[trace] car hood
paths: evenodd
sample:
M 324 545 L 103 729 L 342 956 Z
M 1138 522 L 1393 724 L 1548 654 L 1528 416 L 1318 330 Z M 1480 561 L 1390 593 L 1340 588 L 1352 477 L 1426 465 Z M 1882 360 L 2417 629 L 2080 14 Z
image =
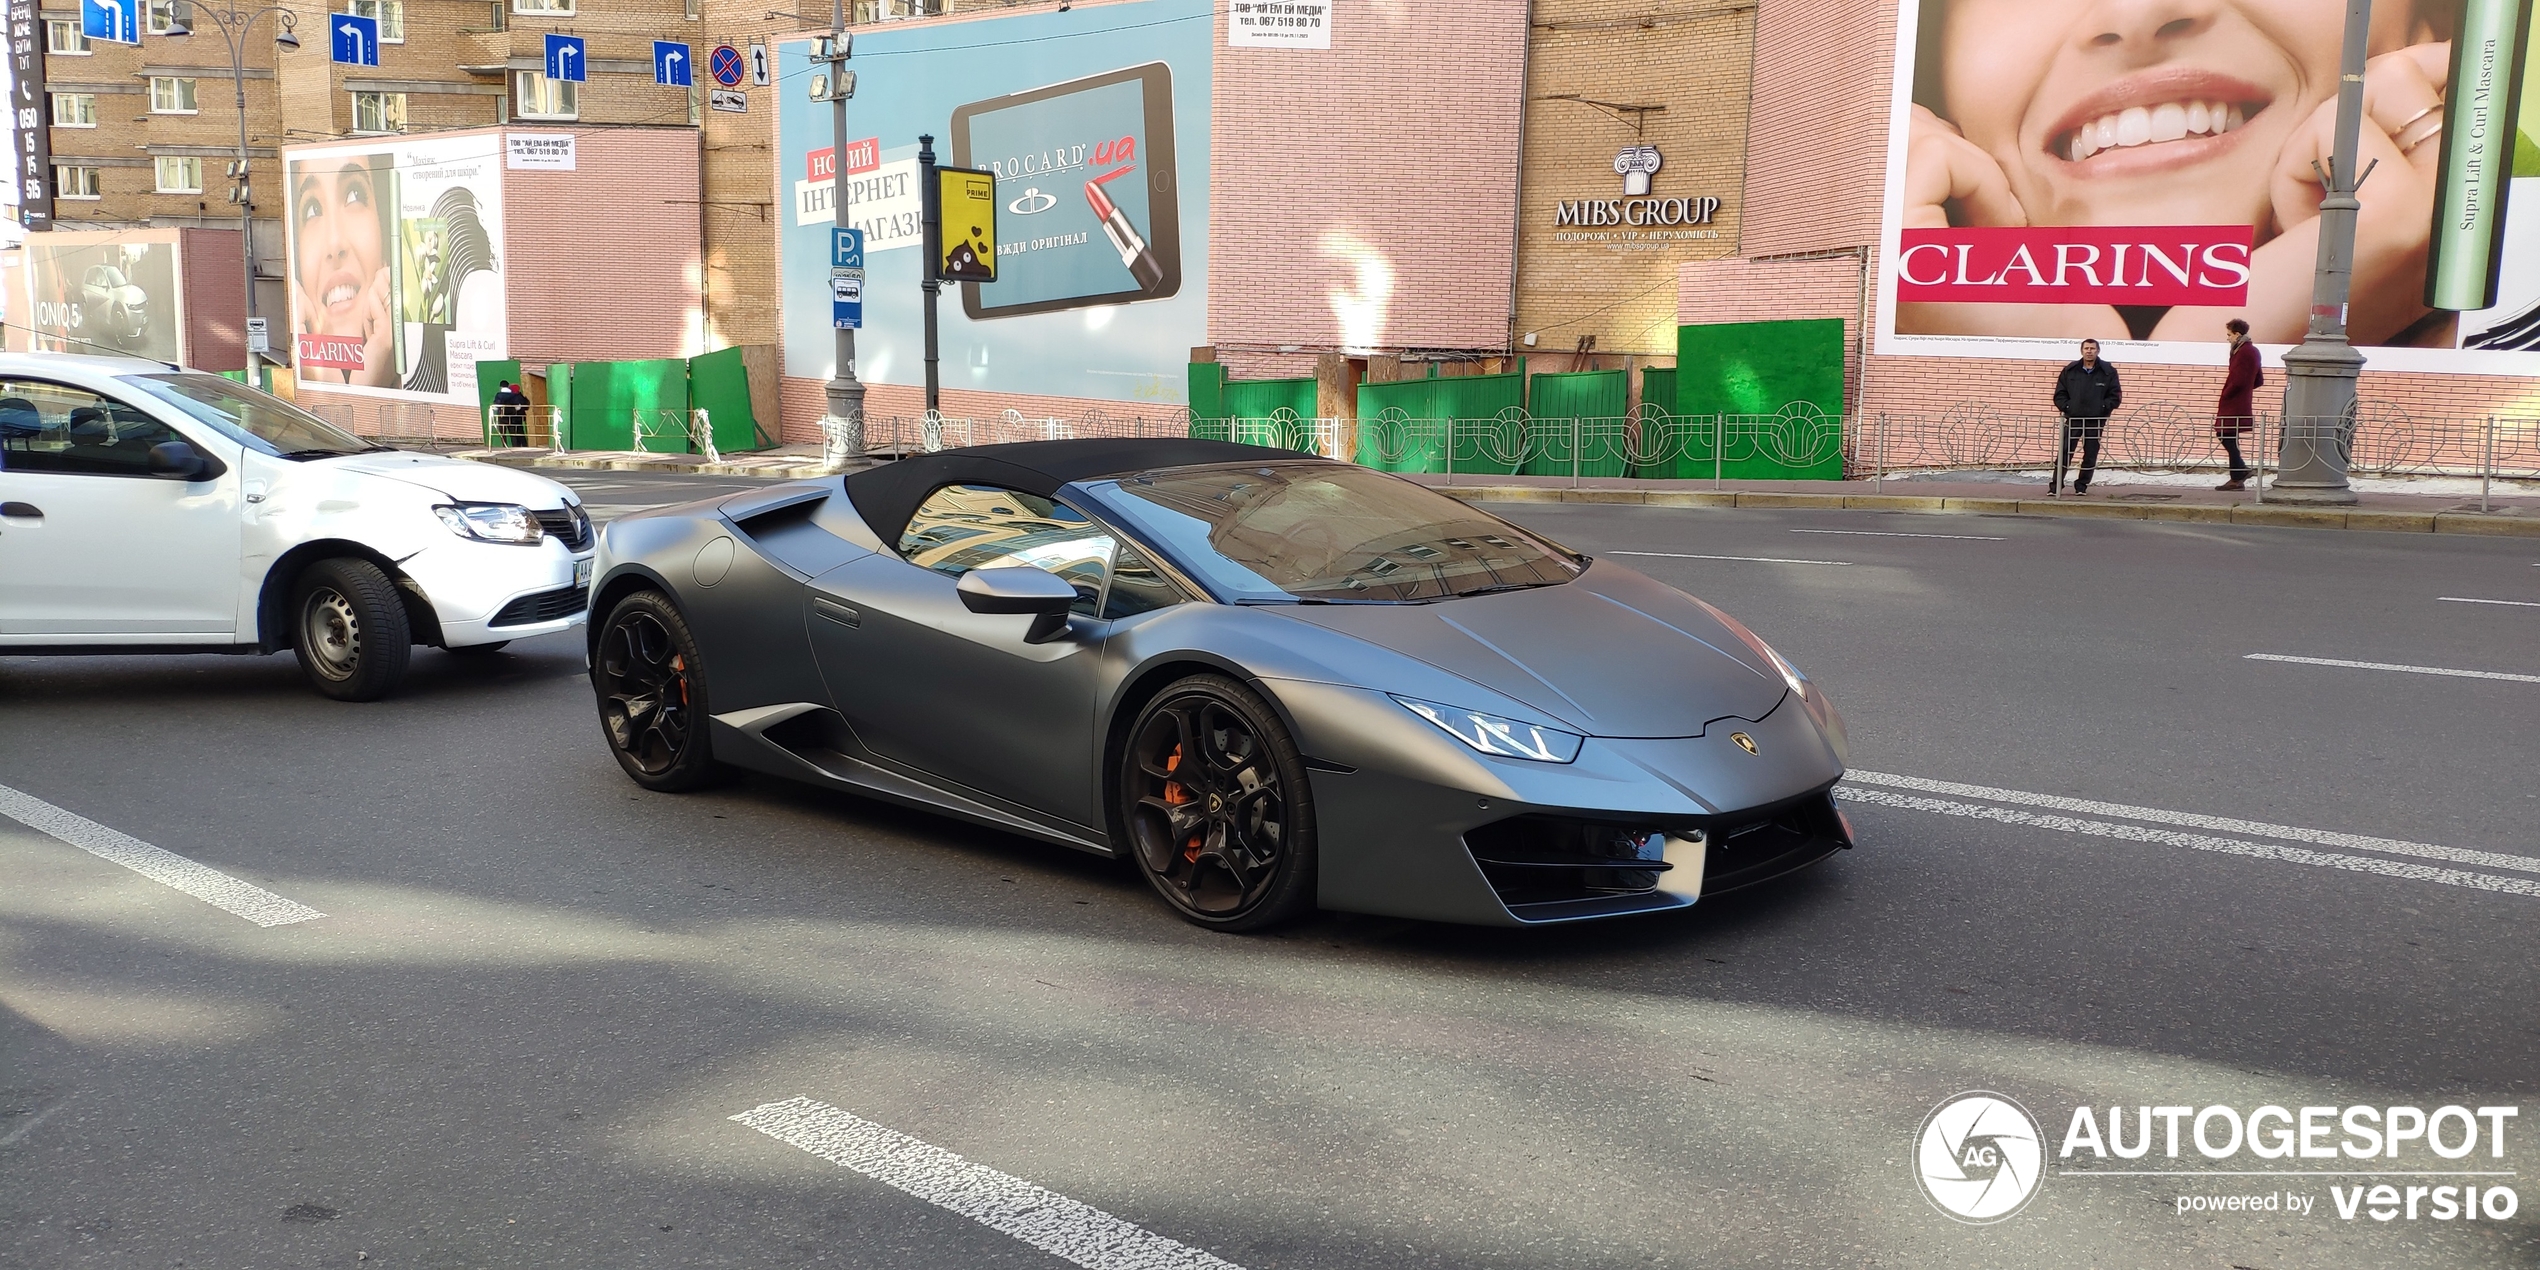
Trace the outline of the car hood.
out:
M 1589 735 L 1618 738 L 1664 738 L 1702 735 L 1708 723 L 1730 717 L 1760 721 L 1788 691 L 1781 675 L 1694 599 L 1609 562 L 1598 561 L 1578 580 L 1557 586 L 1416 605 L 1302 605 L 1275 611 L 1418 659 L 1524 703 Z
M 565 486 L 542 476 L 490 464 L 426 454 L 399 451 L 362 454 L 313 461 L 335 470 L 388 478 L 429 489 L 457 501 L 519 504 L 535 508 L 551 508 L 576 501 Z

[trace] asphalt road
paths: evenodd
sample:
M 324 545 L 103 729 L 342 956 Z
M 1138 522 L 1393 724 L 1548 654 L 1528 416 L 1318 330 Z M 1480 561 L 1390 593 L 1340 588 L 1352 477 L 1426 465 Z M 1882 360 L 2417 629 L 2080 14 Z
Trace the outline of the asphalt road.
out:
M 1272 937 L 1223 937 L 1187 927 L 1112 865 L 963 824 L 756 778 L 701 795 L 652 796 L 621 776 L 597 736 L 578 637 L 545 638 L 479 662 L 419 650 L 407 691 L 377 706 L 338 705 L 305 690 L 289 658 L 0 660 L 0 784 L 327 914 L 265 928 L 6 818 L 0 833 L 0 1264 L 34 1266 L 1065 1266 L 1009 1231 L 1075 1231 L 1083 1265 L 1279 1267 L 1967 1266 L 2496 1266 L 2540 1264 L 2540 1000 L 2540 551 L 2530 541 L 1959 516 L 1510 505 L 1502 513 L 1728 608 L 1824 684 L 1850 720 L 1860 847 L 1799 878 L 1658 919 L 1513 933 L 1330 914 Z M 2500 1157 L 2327 1160 L 2054 1158 L 2028 1207 L 1995 1226 L 1957 1224 L 1925 1201 L 1912 1148 L 1927 1113 L 1967 1089 L 2009 1094 L 2060 1144 L 2076 1106 L 2520 1106 Z M 2329 1187 L 2388 1180 L 2244 1172 L 2481 1169 L 2521 1205 L 2508 1220 L 2339 1217 Z M 801 1097 L 874 1125 L 851 1169 L 730 1117 Z M 597 516 L 745 484 L 577 473 Z M 2304 1195 L 2312 1211 L 2179 1213 L 2181 1198 Z M 2484 678 L 2263 659 L 2252 654 L 2526 677 Z M 1000 1227 L 960 1214 L 980 1194 L 1008 1205 Z M 1102 1210 L 1114 1226 L 1003 1176 Z

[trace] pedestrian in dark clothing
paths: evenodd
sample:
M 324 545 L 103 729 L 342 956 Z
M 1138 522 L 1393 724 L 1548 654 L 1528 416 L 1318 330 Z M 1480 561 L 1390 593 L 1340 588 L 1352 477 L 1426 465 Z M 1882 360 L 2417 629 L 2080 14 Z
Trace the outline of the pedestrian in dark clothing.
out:
M 494 439 L 497 446 L 525 446 L 527 442 L 527 415 L 531 400 L 509 380 L 502 380 L 493 399 Z
M 2049 494 L 2057 493 L 2071 461 L 2076 442 L 2080 445 L 2082 462 L 2072 488 L 2075 495 L 2085 495 L 2095 473 L 2104 427 L 2109 417 L 2121 405 L 2122 393 L 2119 378 L 2112 365 L 2100 359 L 2098 341 L 2085 338 L 2080 345 L 2080 357 L 2061 371 L 2054 392 L 2054 405 L 2063 419 L 2057 464 L 2049 485 Z
M 2254 473 L 2241 453 L 2238 438 L 2254 431 L 2254 390 L 2265 382 L 2258 352 L 2249 339 L 2247 321 L 2236 317 L 2225 324 L 2230 346 L 2226 379 L 2219 398 L 2214 429 L 2229 461 L 2229 478 L 2216 489 L 2235 492 L 2246 488 L 2246 482 Z

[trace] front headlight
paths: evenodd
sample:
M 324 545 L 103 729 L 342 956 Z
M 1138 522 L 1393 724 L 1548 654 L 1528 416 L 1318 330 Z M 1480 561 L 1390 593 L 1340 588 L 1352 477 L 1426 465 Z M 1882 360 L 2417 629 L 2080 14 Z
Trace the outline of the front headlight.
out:
M 432 509 L 445 526 L 460 536 L 482 541 L 519 545 L 534 545 L 541 541 L 545 532 L 532 513 L 523 506 L 504 504 L 470 503 L 451 505 L 437 505 Z
M 1577 734 L 1441 704 L 1395 696 L 1396 702 L 1480 753 L 1490 756 L 1566 764 L 1577 758 L 1584 740 Z

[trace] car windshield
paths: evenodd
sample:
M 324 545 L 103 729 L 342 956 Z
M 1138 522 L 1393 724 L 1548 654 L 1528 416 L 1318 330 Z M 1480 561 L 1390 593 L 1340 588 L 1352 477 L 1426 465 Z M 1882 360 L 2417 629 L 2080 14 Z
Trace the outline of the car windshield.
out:
M 1179 468 L 1088 485 L 1088 492 L 1106 508 L 1173 554 L 1229 602 L 1416 602 L 1568 582 L 1585 567 L 1582 558 L 1530 533 L 1410 482 L 1355 466 L 1317 462 Z
M 388 449 L 362 440 L 278 398 L 230 379 L 196 372 L 123 376 L 124 383 L 131 384 L 241 443 L 265 453 L 292 459 L 320 458 Z

